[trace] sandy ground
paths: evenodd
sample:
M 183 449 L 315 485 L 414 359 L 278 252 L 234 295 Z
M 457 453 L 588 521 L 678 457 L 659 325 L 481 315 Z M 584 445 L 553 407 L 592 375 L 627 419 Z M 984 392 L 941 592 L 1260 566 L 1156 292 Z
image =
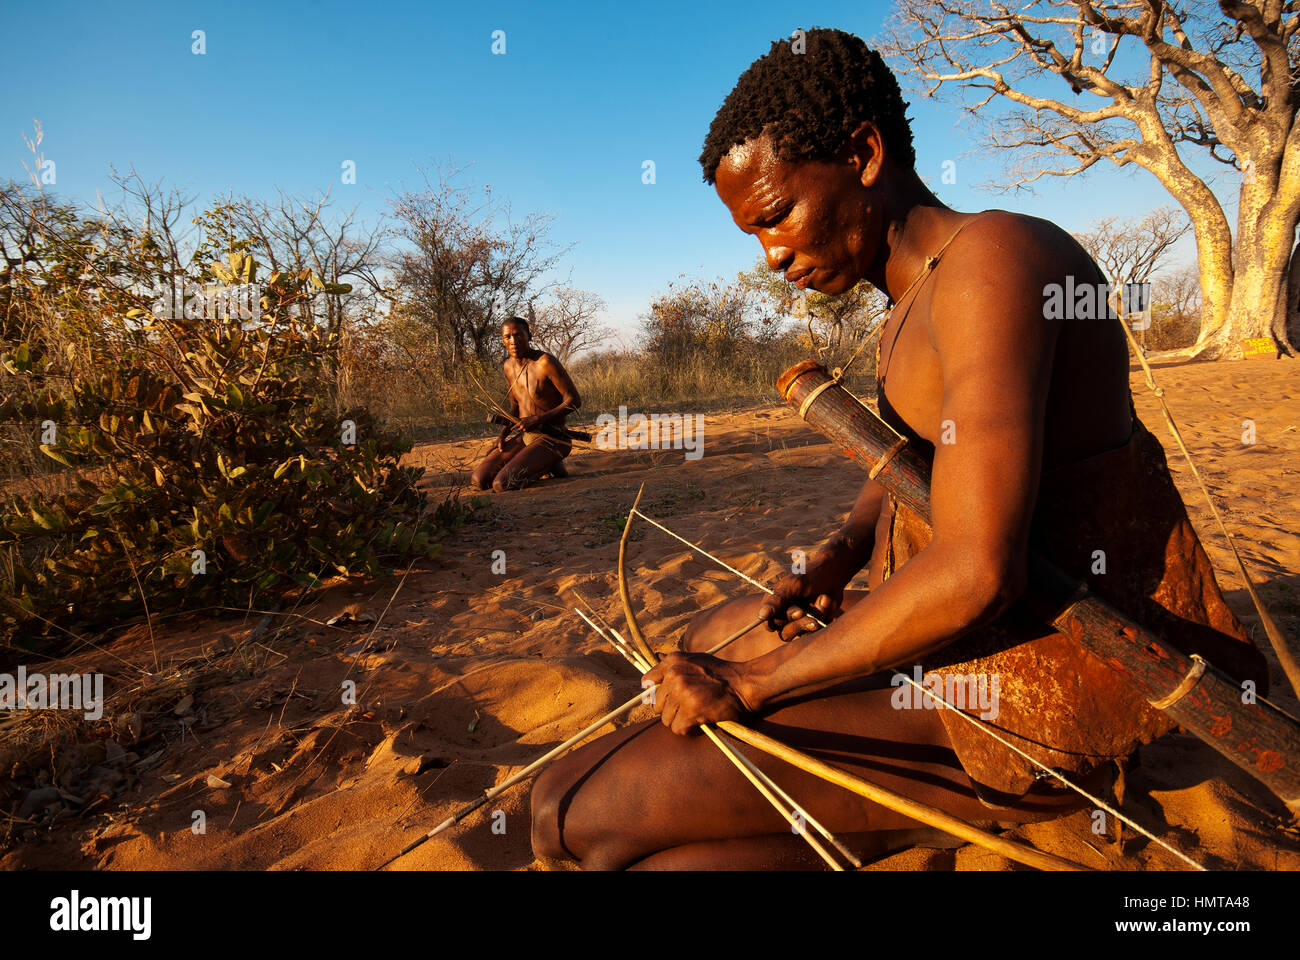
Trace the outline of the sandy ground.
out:
M 787 570 L 791 550 L 811 548 L 838 526 L 864 476 L 781 405 L 708 416 L 706 456 L 687 462 L 681 452 L 574 452 L 570 478 L 514 493 L 486 496 L 471 520 L 447 541 L 441 561 L 417 566 L 405 577 L 334 587 L 254 633 L 262 618 L 192 619 L 127 629 L 109 650 L 86 650 L 48 669 L 104 670 L 108 686 L 151 683 L 142 673 L 187 670 L 188 686 L 169 691 L 146 722 L 116 717 L 114 739 L 67 749 L 58 759 L 70 782 L 99 784 L 83 802 L 20 812 L 41 824 L 3 851 L 3 868 L 204 869 L 364 869 L 374 866 L 462 805 L 638 690 L 632 670 L 572 614 L 575 589 L 609 620 L 620 624 L 614 574 L 620 524 L 640 483 L 647 484 L 643 510 L 763 583 Z M 1159 369 L 1156 374 L 1265 599 L 1288 636 L 1300 636 L 1300 538 L 1295 517 L 1300 478 L 1300 406 L 1294 362 L 1223 362 Z M 1283 827 L 1272 795 L 1189 735 L 1174 734 L 1143 749 L 1141 769 L 1130 775 L 1122 810 L 1211 868 L 1295 869 L 1300 866 L 1300 833 Z M 630 550 L 642 626 L 662 650 L 671 645 L 695 612 L 748 590 L 735 579 L 643 523 Z M 475 816 L 401 860 L 397 869 L 540 869 L 529 848 L 528 787 L 521 785 Z M 1169 854 L 1128 831 L 1123 846 L 1093 834 L 1087 812 L 1009 834 L 1089 866 L 1122 870 L 1182 868 Z M 1175 476 L 1232 606 L 1262 645 L 1267 646 L 1230 554 L 1138 373 L 1132 379 L 1140 415 L 1167 447 Z M 1011 863 L 971 845 L 954 850 L 908 850 L 878 862 L 871 869 L 1011 869 Z M 440 496 L 459 480 L 484 441 L 423 445 L 409 459 L 427 466 L 429 492 Z M 1270 652 L 1277 703 L 1296 712 Z M 1255 421 L 1256 444 L 1241 442 L 1246 419 Z M 505 550 L 505 573 L 493 573 L 493 551 Z M 325 625 L 345 610 L 366 621 Z M 355 685 L 355 705 L 342 702 L 349 684 Z

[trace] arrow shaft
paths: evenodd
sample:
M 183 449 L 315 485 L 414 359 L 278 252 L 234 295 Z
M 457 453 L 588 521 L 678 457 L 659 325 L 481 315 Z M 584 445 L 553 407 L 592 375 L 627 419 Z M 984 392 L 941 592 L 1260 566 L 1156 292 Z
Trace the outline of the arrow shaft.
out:
M 529 777 L 603 726 L 611 722 L 639 705 L 658 686 L 652 686 L 592 723 L 502 783 L 484 793 L 483 797 L 464 807 L 375 869 L 380 869 L 394 862 L 460 821 L 512 786 Z M 763 622 L 759 620 L 738 631 L 712 648 L 709 653 L 716 653 Z

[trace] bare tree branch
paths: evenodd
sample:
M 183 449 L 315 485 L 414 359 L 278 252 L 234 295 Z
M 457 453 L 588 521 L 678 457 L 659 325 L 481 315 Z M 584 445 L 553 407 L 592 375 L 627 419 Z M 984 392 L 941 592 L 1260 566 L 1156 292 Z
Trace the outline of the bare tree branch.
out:
M 1015 6 L 996 0 L 900 0 L 880 46 L 901 62 L 926 96 L 955 94 L 962 109 L 985 124 L 987 141 L 1010 157 L 1002 189 L 1022 189 L 1045 177 L 1073 177 L 1105 160 L 1119 167 L 1135 163 L 1153 174 L 1188 213 L 1195 233 L 1204 294 L 1204 327 L 1195 352 L 1223 355 L 1242 337 L 1269 335 L 1289 349 L 1285 318 L 1291 300 L 1285 279 L 1300 212 L 1300 124 L 1295 123 L 1300 97 L 1300 5 L 1293 0 L 1219 0 L 1217 7 L 1179 0 L 1032 0 Z M 1235 237 L 1215 190 L 1192 169 L 1181 150 L 1200 150 L 1212 160 L 1242 171 Z M 1081 102 L 1053 96 L 1047 90 L 1055 78 Z

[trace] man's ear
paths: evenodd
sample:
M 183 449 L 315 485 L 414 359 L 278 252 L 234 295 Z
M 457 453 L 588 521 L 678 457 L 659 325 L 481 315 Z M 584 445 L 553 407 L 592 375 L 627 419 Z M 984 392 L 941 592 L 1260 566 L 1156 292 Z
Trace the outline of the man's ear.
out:
M 886 145 L 878 127 L 870 121 L 864 121 L 859 124 L 841 150 L 839 155 L 842 160 L 852 166 L 859 181 L 865 187 L 874 187 L 882 175 L 887 157 Z

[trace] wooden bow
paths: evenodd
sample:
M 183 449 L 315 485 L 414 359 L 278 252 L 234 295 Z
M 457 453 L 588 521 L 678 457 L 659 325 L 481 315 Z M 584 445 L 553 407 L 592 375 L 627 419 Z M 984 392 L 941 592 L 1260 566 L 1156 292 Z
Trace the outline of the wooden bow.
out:
M 632 641 L 638 651 L 651 666 L 658 662 L 658 658 L 648 644 L 642 632 L 632 605 L 626 574 L 626 550 L 632 526 L 644 489 L 644 482 L 639 489 L 633 505 L 626 519 L 620 541 L 617 568 L 619 596 Z
M 715 725 L 705 724 L 701 728 L 725 754 L 729 749 L 709 727 L 714 726 L 757 749 L 779 758 L 804 771 L 919 822 L 932 826 L 1012 860 L 1042 870 L 1078 871 L 1090 869 L 1075 862 L 1043 852 L 1011 839 L 994 835 L 940 809 L 910 798 L 828 764 L 735 721 L 722 721 Z M 625 568 L 625 554 L 633 517 L 639 513 L 638 508 L 644 488 L 642 484 L 625 524 L 619 550 L 618 569 L 619 592 L 625 617 L 634 641 L 651 664 L 657 662 L 641 630 L 631 603 Z M 693 547 L 718 563 L 722 563 L 698 547 Z

